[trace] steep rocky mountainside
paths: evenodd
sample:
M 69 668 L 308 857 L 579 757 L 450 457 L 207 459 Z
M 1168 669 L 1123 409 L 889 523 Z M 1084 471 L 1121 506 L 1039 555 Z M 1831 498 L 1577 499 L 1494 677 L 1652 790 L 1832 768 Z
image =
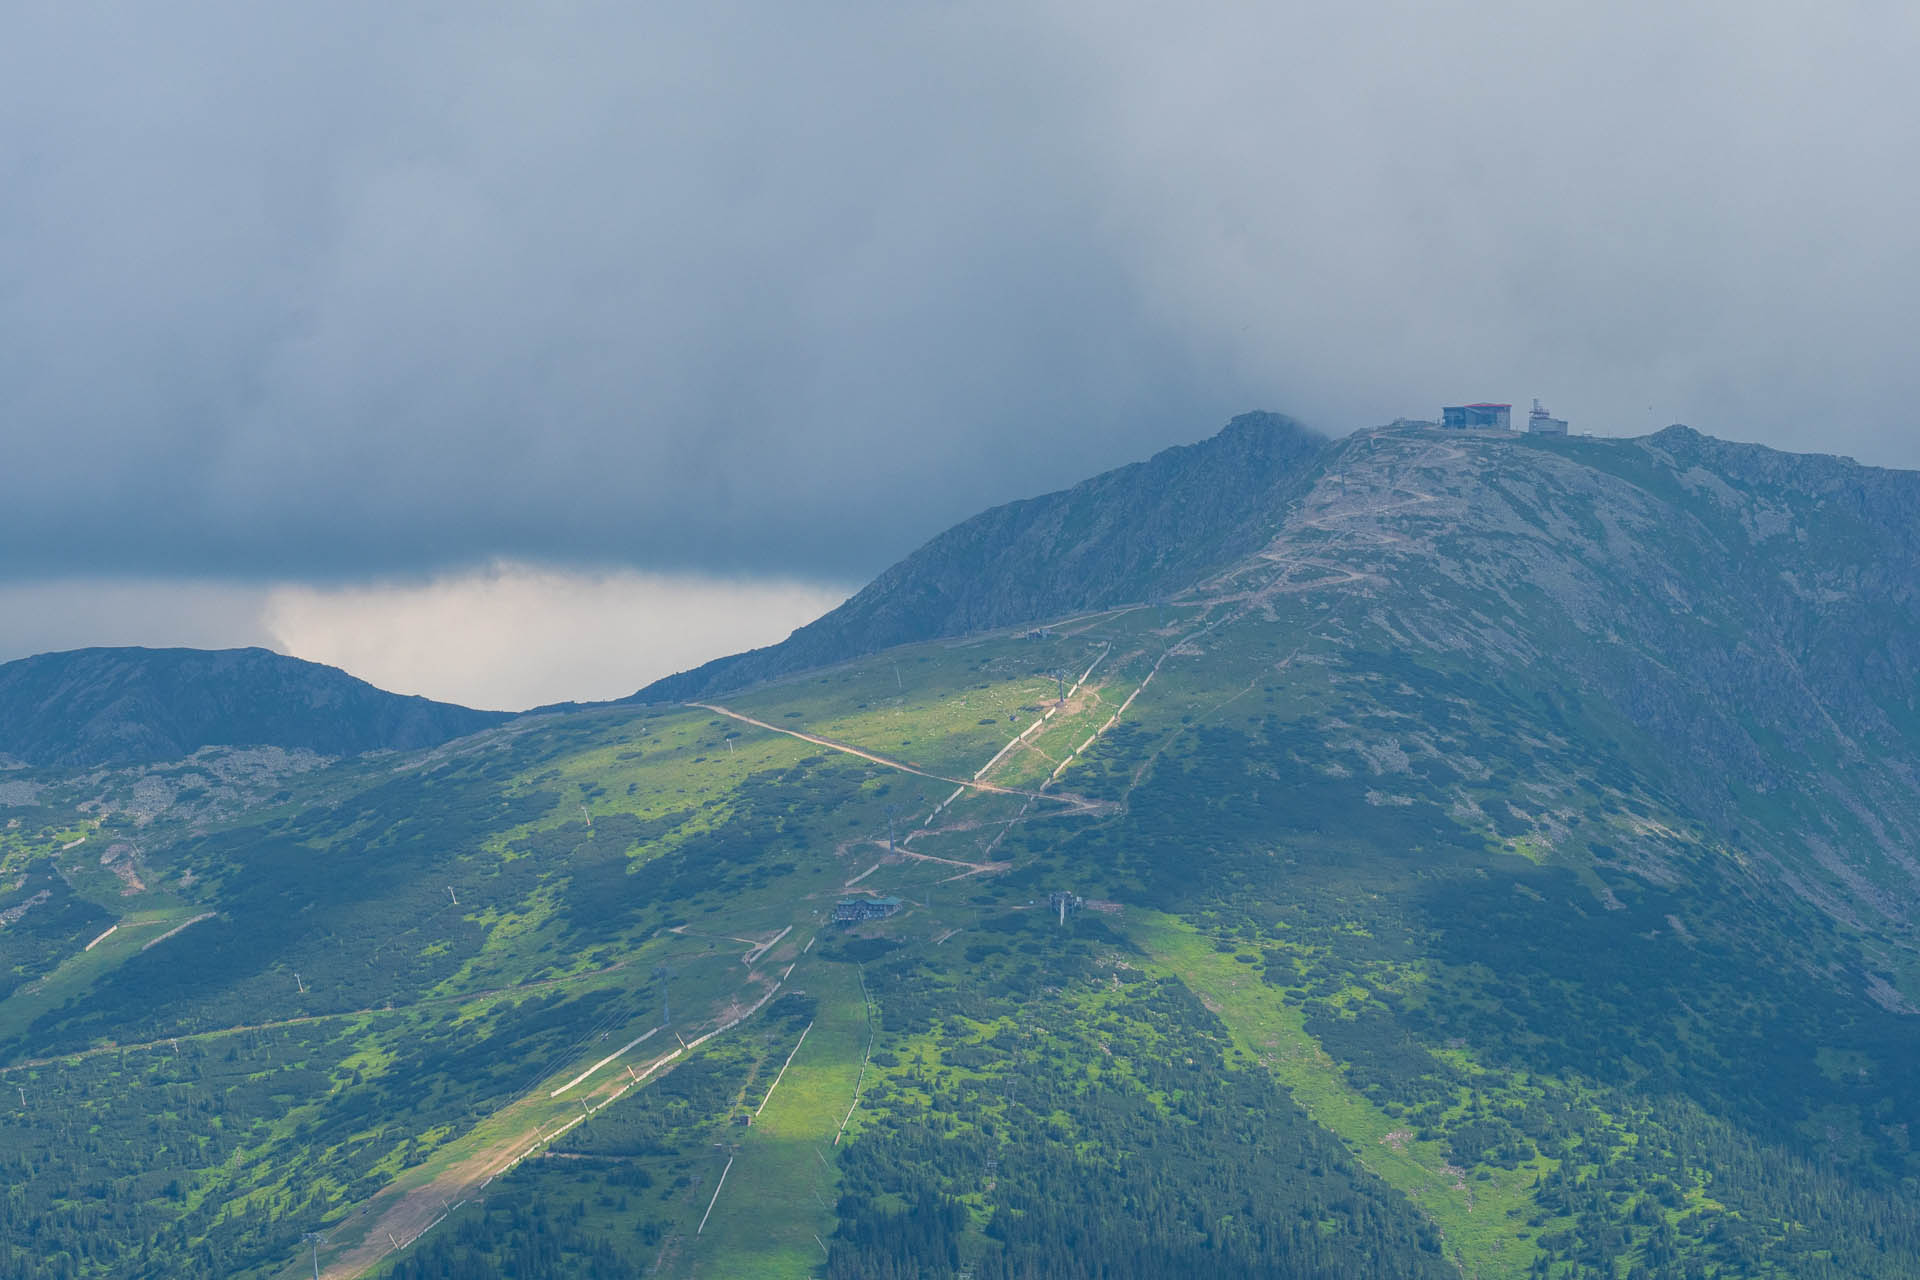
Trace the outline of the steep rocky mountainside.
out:
M 1643 439 L 1598 439 L 1384 429 L 1330 444 L 1279 415 L 1245 414 L 1215 437 L 1051 495 L 990 510 L 931 541 L 840 607 L 776 646 L 722 659 L 651 685 L 632 701 L 660 702 L 707 696 L 897 645 L 1150 600 L 1203 597 L 1224 581 L 1290 565 L 1297 584 L 1330 574 L 1350 600 L 1328 624 L 1343 644 L 1455 660 L 1527 680 L 1615 747 L 1658 765 L 1664 786 L 1689 815 L 1710 823 L 1743 855 L 1771 860 L 1794 889 L 1850 923 L 1869 916 L 1904 926 L 1920 883 L 1920 736 L 1920 475 L 1716 440 L 1679 425 Z
M 1270 413 L 1249 413 L 1201 443 L 1167 449 L 1150 459 L 1102 474 L 1069 489 L 993 508 L 934 538 L 836 609 L 776 645 L 720 659 L 653 683 L 630 700 L 650 703 L 696 697 L 908 643 L 1139 601 L 1189 585 L 1204 573 L 1254 552 L 1278 531 L 1290 501 L 1303 491 L 1328 441 L 1292 419 Z
M 179 649 L 95 648 L 39 655 L 0 666 L 0 754 L 40 767 L 73 767 L 177 759 L 206 746 L 269 746 L 337 755 L 432 746 L 502 721 L 506 715 L 384 692 L 337 669 L 253 648 L 217 651 Z
M 1679 809 L 1716 829 L 1734 856 L 1768 859 L 1797 891 L 1851 923 L 1866 918 L 1904 930 L 1920 887 L 1920 709 L 1915 700 L 1920 668 L 1920 475 L 1724 442 L 1678 426 L 1640 440 L 1491 436 L 1362 435 L 1340 444 L 1316 487 L 1265 554 L 1355 575 L 1354 602 L 1334 624 L 1345 644 L 1470 664 L 1493 678 L 1514 680 L 1623 763 L 1644 763 Z

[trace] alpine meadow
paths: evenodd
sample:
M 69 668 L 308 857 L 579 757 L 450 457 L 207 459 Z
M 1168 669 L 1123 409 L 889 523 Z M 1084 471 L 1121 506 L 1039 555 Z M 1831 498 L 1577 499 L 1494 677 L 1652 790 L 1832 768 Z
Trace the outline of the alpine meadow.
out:
M 1716 440 L 1679 426 L 1631 440 L 1398 424 L 1330 441 L 1276 414 L 1246 414 L 1211 439 L 973 519 L 938 537 L 790 640 L 659 681 L 628 700 L 503 716 L 384 694 L 333 670 L 262 652 L 81 651 L 0 666 L 0 1277 L 98 1277 L 612 1277 L 1145 1280 L 1160 1277 L 1896 1280 L 1920 1273 L 1920 475 Z

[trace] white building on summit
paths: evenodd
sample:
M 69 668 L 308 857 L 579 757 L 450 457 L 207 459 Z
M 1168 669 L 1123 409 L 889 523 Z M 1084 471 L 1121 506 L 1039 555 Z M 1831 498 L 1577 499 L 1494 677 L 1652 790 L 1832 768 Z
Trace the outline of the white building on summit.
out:
M 1528 422 L 1528 431 L 1532 433 L 1564 436 L 1568 434 L 1568 424 L 1566 420 L 1551 417 L 1542 405 L 1540 399 L 1536 398 L 1532 400 L 1532 407 Z

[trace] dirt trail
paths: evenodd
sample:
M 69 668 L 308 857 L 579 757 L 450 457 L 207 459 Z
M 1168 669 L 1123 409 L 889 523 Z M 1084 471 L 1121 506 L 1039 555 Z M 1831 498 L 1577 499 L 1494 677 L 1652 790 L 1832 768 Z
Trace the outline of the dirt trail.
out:
M 827 738 L 772 724 L 715 704 L 687 703 L 686 706 L 715 713 L 758 728 L 788 736 L 863 759 L 882 766 L 955 786 L 966 790 L 1060 803 L 1068 807 L 1069 812 L 1091 815 L 1109 813 L 1115 808 L 1112 802 L 1097 800 L 1067 792 L 1049 792 L 1029 791 L 976 780 L 962 780 L 935 773 L 910 764 Z
M 652 1060 L 644 1069 L 614 1076 L 585 1088 L 580 1100 L 582 1113 L 553 1128 L 529 1114 L 513 1123 L 514 1113 L 537 1112 L 553 1096 L 536 1090 L 513 1101 L 489 1117 L 490 1122 L 510 1121 L 514 1131 L 496 1142 L 473 1150 L 420 1185 L 391 1187 L 375 1196 L 358 1217 L 372 1217 L 362 1237 L 321 1263 L 322 1280 L 356 1280 L 392 1253 L 411 1246 L 491 1181 L 544 1148 L 590 1116 L 615 1103 L 706 1042 L 734 1029 L 768 1004 L 783 989 L 792 971 L 792 966 L 749 1006 L 739 1006 L 738 996 L 722 1014 L 723 1021 L 708 1032 Z M 302 1273 L 297 1264 L 284 1273 L 289 1279 Z
M 952 866 L 966 868 L 973 871 L 982 871 L 1007 868 L 1010 864 L 1004 863 L 991 863 L 985 864 L 934 855 L 930 855 L 903 849 L 898 851 L 900 858 L 928 862 L 939 863 Z
M 1241 590 L 1202 595 L 1183 603 L 1204 608 L 1201 624 L 1168 645 L 1136 688 L 1086 742 L 1060 763 L 1053 776 L 1057 776 L 1082 752 L 1121 719 L 1154 680 L 1168 659 L 1212 631 L 1241 619 L 1257 607 L 1265 606 L 1276 596 L 1350 585 L 1368 580 L 1372 575 L 1326 559 L 1329 554 L 1355 539 L 1355 529 L 1334 526 L 1361 517 L 1376 517 L 1436 500 L 1432 495 L 1395 485 L 1388 492 L 1408 495 L 1403 501 L 1384 501 L 1351 511 L 1304 520 L 1299 525 L 1332 532 L 1333 538 L 1309 555 L 1280 548 L 1278 541 L 1255 555 L 1252 560 L 1277 565 L 1279 570 L 1264 582 Z M 1226 584 L 1247 571 L 1244 563 L 1211 580 L 1208 585 Z M 1305 567 L 1320 570 L 1329 575 L 1298 582 L 1294 576 Z M 1134 773 L 1133 786 L 1165 746 L 1164 741 Z M 1299 654 L 1298 648 L 1278 665 L 1284 669 Z M 1209 620 L 1206 616 L 1222 606 L 1230 606 Z M 1431 449 L 1414 464 L 1419 465 L 1433 453 Z M 1227 701 L 1238 700 L 1251 686 Z
M 212 911 L 207 911 L 199 914 L 182 923 L 165 933 L 143 944 L 140 951 L 149 950 L 182 932 L 193 925 L 213 917 L 216 913 Z
M 182 1041 L 191 1042 L 242 1033 L 305 1025 L 328 1020 L 404 1012 L 418 1008 L 480 999 L 522 991 L 532 991 L 603 976 L 626 967 L 628 962 L 621 961 L 602 968 L 554 978 L 454 994 L 427 997 L 405 1005 L 386 1005 L 272 1020 L 157 1038 L 146 1042 L 110 1043 L 76 1051 L 0 1065 L 0 1076 L 10 1071 L 36 1068 L 72 1062 L 105 1054 L 156 1050 L 163 1046 L 175 1046 Z

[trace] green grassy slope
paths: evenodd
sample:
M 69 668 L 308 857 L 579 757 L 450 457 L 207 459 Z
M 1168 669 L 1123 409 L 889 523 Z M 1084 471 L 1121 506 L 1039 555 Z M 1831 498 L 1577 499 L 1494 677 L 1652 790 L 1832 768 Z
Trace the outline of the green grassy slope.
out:
M 768 1083 L 754 1109 L 752 1125 L 739 1138 L 730 1177 L 696 1241 L 688 1249 L 688 1273 L 745 1280 L 773 1275 L 807 1275 L 824 1257 L 822 1238 L 832 1235 L 837 1187 L 836 1169 L 829 1156 L 859 1084 L 868 1041 L 869 1020 L 857 973 L 851 965 L 816 962 L 806 976 L 804 990 L 815 1001 L 815 1018 L 794 1042 L 798 1049 Z
M 1409 1197 L 1442 1230 L 1448 1253 L 1467 1274 L 1489 1277 L 1525 1275 L 1539 1256 L 1528 1231 L 1516 1229 L 1513 1219 L 1532 1213 L 1530 1187 L 1557 1163 L 1536 1156 L 1509 1168 L 1491 1167 L 1485 1180 L 1468 1181 L 1466 1170 L 1451 1164 L 1446 1143 L 1432 1137 L 1422 1140 L 1397 1117 L 1351 1084 L 1319 1042 L 1305 1028 L 1305 1018 L 1251 967 L 1237 948 L 1223 950 L 1176 919 L 1145 913 L 1127 922 L 1126 933 L 1161 967 L 1184 983 L 1228 1029 L 1238 1049 L 1267 1068 L 1314 1121 L 1344 1140 L 1357 1162 Z

